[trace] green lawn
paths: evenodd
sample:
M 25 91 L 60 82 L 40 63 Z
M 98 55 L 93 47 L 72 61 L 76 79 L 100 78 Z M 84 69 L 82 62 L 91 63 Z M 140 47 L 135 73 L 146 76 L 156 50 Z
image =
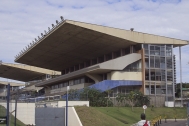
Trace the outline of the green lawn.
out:
M 6 109 L 2 106 L 0 104 L 0 116 L 6 116 Z M 14 117 L 11 113 L 10 116 L 11 114 L 10 119 L 10 126 L 14 126 Z M 16 126 L 24 126 L 26 125 L 19 120 L 17 120 L 17 122 Z M 6 124 L 0 124 L 0 126 L 6 126 Z
M 129 126 L 139 121 L 140 119 L 140 115 L 143 111 L 142 107 L 135 107 L 133 111 L 132 112 L 131 107 L 120 107 L 118 110 L 118 107 L 76 107 L 76 110 L 80 118 L 83 125 L 86 126 L 107 126 L 115 126 L 115 124 L 121 126 Z M 175 118 L 175 116 L 180 119 L 186 118 L 187 113 L 186 112 L 186 108 L 169 108 L 164 107 L 160 108 L 153 108 L 151 111 L 151 108 L 148 108 L 145 113 L 146 113 L 147 120 L 151 120 L 160 115 L 161 115 L 163 119 L 165 116 L 170 119 L 171 118 Z
M 75 107 L 79 117 L 83 125 L 84 126 L 126 126 L 123 123 L 112 117 L 108 116 L 105 114 L 97 110 L 95 109 L 97 108 L 89 107 Z

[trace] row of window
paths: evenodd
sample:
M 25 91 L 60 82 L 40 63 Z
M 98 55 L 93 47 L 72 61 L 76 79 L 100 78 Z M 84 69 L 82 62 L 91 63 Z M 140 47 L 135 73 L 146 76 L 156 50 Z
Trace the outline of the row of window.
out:
M 141 46 L 137 45 L 135 46 L 130 46 L 126 48 L 118 50 L 119 51 L 112 52 L 98 57 L 87 61 L 76 65 L 63 70 L 62 71 L 62 75 L 67 74 L 71 72 L 79 70 L 93 65 L 104 62 L 109 60 L 114 59 L 118 57 L 119 57 L 135 52 L 140 49 L 141 49 Z
M 152 70 L 147 69 L 145 73 L 145 80 L 158 81 L 166 81 L 166 75 L 167 77 L 167 81 L 173 81 L 173 74 L 172 70 L 167 71 L 167 75 L 165 74 L 165 70 L 161 70 L 157 69 L 158 70 L 150 69 Z
M 146 85 L 145 90 L 147 95 L 156 94 L 166 94 L 166 88 L 164 86 L 156 85 L 157 86 L 153 85 Z M 173 92 L 173 87 L 171 86 L 167 86 L 167 94 L 171 94 L 172 96 Z
M 149 55 L 162 56 L 162 57 L 167 56 L 172 56 L 172 46 L 170 45 L 144 45 L 145 51 L 145 55 Z

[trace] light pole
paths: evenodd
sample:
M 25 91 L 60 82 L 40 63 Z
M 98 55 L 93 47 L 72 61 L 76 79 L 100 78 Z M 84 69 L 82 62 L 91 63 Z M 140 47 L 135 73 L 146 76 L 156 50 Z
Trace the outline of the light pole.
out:
M 68 126 L 68 96 L 69 86 L 67 86 L 66 101 L 66 126 Z

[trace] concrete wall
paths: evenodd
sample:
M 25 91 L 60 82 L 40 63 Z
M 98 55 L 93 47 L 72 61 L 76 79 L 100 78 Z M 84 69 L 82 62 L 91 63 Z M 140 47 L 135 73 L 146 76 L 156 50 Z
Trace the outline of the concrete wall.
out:
M 82 89 L 82 88 L 90 86 L 92 83 L 81 83 L 83 84 L 79 84 L 70 86 L 70 89 Z M 54 89 L 50 90 L 51 95 L 52 94 L 56 93 L 65 92 L 67 91 L 67 87 L 63 87 L 63 88 Z M 45 88 L 45 90 L 46 90 L 46 89 Z
M 69 101 L 68 104 L 68 106 L 88 106 L 89 108 L 89 101 Z M 58 107 L 62 107 L 66 106 L 66 101 L 58 101 Z
M 65 108 L 57 108 L 47 107 L 43 108 L 45 107 L 41 107 L 39 108 L 35 108 L 35 122 L 36 126 L 65 126 Z
M 24 123 L 25 124 L 35 124 L 35 103 L 17 103 L 17 119 L 18 119 Z M 69 108 L 68 111 L 69 111 L 68 116 L 69 117 L 68 124 L 69 122 L 68 126 L 82 126 L 81 122 L 74 108 L 75 107 L 69 107 L 71 106 L 89 106 L 89 101 L 69 101 L 68 104 Z M 64 101 L 58 101 L 58 107 L 63 107 L 67 106 L 66 105 L 66 102 Z M 15 110 L 15 105 L 16 104 L 12 103 L 10 105 L 10 112 L 11 112 Z M 6 109 L 6 103 L 0 103 L 0 105 L 4 106 Z M 15 113 L 14 112 L 11 114 L 15 115 Z M 57 107 L 52 105 L 51 107 Z M 54 104 L 53 102 L 52 104 Z
M 164 107 L 165 105 L 165 96 L 157 95 L 158 96 L 150 95 L 151 96 L 147 95 L 148 96 L 150 97 L 150 105 L 154 105 L 156 107 Z
M 35 103 L 17 103 L 17 119 L 19 119 L 21 121 L 25 124 L 35 124 Z M 16 104 L 12 103 L 10 105 L 10 112 L 14 111 L 15 109 L 15 105 Z M 7 103 L 0 103 L 0 105 L 4 106 L 5 108 L 7 107 L 6 104 Z M 15 112 L 11 113 L 14 115 L 15 115 Z
M 68 110 L 69 114 L 68 112 L 68 126 L 83 126 L 76 112 L 74 107 L 69 107 Z
M 114 71 L 110 73 L 110 79 L 113 80 L 140 80 L 141 82 L 142 78 L 142 72 L 130 72 L 118 71 Z
M 174 107 L 174 102 L 172 101 L 165 101 L 165 106 L 168 107 Z

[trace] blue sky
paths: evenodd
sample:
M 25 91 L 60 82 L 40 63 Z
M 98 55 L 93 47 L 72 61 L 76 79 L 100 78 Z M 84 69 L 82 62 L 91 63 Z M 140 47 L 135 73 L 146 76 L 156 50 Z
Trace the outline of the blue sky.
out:
M 17 54 L 45 30 L 47 30 L 53 22 L 55 25 L 55 20 L 60 20 L 60 16 L 64 16 L 65 19 L 67 19 L 85 22 L 113 27 L 125 29 L 130 29 L 132 26 L 136 31 L 153 34 L 174 38 L 186 40 L 189 40 L 189 0 L 39 0 L 28 1 L 24 0 L 0 0 L 0 59 L 4 62 L 14 62 L 14 56 Z M 186 47 L 182 47 L 182 54 L 183 78 L 183 82 L 189 82 L 189 76 L 188 78 L 189 70 L 189 46 L 184 46 Z M 179 65 L 178 52 L 178 48 L 174 49 L 174 53 L 177 57 L 177 66 Z M 179 75 L 179 69 L 177 68 L 177 75 Z M 177 80 L 179 81 L 179 76 L 178 76 Z

